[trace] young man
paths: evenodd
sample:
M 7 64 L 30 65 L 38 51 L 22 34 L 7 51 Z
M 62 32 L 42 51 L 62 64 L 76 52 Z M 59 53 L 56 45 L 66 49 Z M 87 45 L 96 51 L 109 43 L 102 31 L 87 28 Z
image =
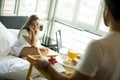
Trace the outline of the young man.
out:
M 47 61 L 43 60 L 36 60 L 36 64 L 38 67 L 38 68 L 43 70 L 47 72 L 52 78 L 52 80 L 120 80 L 120 46 L 120 7 L 120 0 L 103 0 L 105 1 L 104 14 L 104 19 L 105 25 L 109 27 L 109 32 L 107 36 L 99 40 L 92 41 L 88 46 L 84 55 L 77 65 L 76 68 L 76 69 L 73 75 L 69 77 L 64 76 L 60 74 L 56 71 L 54 69 L 51 65 L 47 65 L 49 64 Z

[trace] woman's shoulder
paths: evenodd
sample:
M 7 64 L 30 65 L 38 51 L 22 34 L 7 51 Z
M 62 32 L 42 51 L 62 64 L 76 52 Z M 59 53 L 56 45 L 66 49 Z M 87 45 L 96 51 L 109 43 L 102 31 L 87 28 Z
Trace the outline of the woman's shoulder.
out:
M 28 32 L 28 30 L 26 29 L 22 29 L 21 32 Z
M 28 30 L 26 29 L 22 29 L 20 33 L 20 35 L 24 35 L 28 36 L 29 34 Z

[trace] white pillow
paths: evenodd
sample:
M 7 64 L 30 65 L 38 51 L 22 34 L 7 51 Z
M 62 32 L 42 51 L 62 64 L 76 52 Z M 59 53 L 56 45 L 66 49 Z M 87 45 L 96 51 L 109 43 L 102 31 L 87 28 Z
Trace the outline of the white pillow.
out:
M 2 73 L 15 72 L 22 71 L 28 69 L 30 64 L 29 63 L 28 61 L 14 56 L 10 55 L 5 57 L 1 59 L 0 60 L 0 73 Z
M 11 49 L 11 48 L 14 44 L 16 40 L 15 36 L 0 22 L 0 58 L 3 57 L 7 56 L 9 53 Z
M 18 29 L 8 29 L 17 39 L 18 34 L 20 30 Z

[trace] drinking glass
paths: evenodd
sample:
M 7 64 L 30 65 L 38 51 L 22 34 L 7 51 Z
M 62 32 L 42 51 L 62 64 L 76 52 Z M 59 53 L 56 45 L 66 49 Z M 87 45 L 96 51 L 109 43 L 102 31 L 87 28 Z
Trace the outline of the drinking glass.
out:
M 69 58 L 71 66 L 72 64 L 72 62 L 74 58 L 77 58 L 78 54 L 78 52 L 71 49 L 69 49 L 67 54 Z

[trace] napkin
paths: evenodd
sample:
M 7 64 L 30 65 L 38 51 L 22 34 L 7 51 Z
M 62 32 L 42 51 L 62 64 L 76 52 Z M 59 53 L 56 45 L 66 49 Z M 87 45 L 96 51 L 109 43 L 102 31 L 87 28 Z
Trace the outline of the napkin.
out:
M 56 71 L 61 72 L 66 72 L 65 68 L 60 64 L 59 63 L 55 63 L 53 66 Z

